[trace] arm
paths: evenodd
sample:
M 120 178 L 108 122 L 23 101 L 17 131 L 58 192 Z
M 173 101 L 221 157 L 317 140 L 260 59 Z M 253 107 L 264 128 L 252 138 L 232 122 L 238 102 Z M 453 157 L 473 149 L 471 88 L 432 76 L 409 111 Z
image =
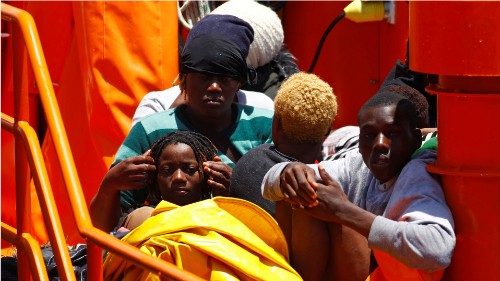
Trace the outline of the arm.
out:
M 272 201 L 279 201 L 285 199 L 285 195 L 282 191 L 280 185 L 280 176 L 282 172 L 285 168 L 290 162 L 283 162 L 274 165 L 265 175 L 262 182 L 261 187 L 262 196 L 266 199 Z
M 402 171 L 396 183 L 392 196 L 388 203 L 384 217 L 377 217 L 374 223 L 368 240 L 371 247 L 379 249 L 388 253 L 408 266 L 432 271 L 444 268 L 450 263 L 456 240 L 453 228 L 453 220 L 451 212 L 447 206 L 442 189 L 438 181 L 426 171 L 426 164 L 430 162 L 419 159 L 410 162 Z M 432 154 L 428 151 L 427 155 Z
M 128 158 L 114 166 L 107 172 L 99 188 L 97 193 L 91 201 L 89 210 L 93 224 L 98 228 L 109 232 L 115 227 L 119 219 L 121 213 L 120 200 L 120 190 L 127 190 L 140 189 L 144 188 L 149 173 L 155 170 L 154 162 L 151 156 L 147 154 Z
M 141 124 L 136 124 L 131 130 L 115 155 L 115 162 L 105 176 L 96 194 L 92 200 L 90 206 L 90 215 L 95 226 L 106 231 L 111 230 L 115 227 L 120 215 L 121 206 L 120 197 L 121 191 L 131 191 L 143 188 L 142 183 L 146 172 L 154 169 L 152 157 L 145 155 L 140 155 L 150 147 L 147 141 L 147 136 Z
M 313 169 L 307 165 L 299 162 L 282 162 L 284 163 L 279 163 L 272 167 L 265 176 L 261 187 L 262 191 L 263 197 L 269 200 L 276 201 L 284 199 L 293 205 L 302 206 L 313 206 L 317 204 L 315 188 L 316 188 L 315 173 Z
M 317 184 L 316 192 L 319 203 L 316 207 L 303 209 L 310 215 L 325 221 L 336 222 L 348 226 L 368 238 L 370 247 L 386 252 L 409 267 L 433 271 L 444 268 L 449 265 L 455 243 L 455 236 L 453 231 L 451 214 L 445 203 L 441 188 L 435 179 L 430 176 L 425 170 L 425 163 L 420 166 L 406 169 L 409 177 L 404 177 L 405 173 L 401 174 L 384 214 L 385 217 L 375 215 L 357 206 L 349 201 L 338 183 L 320 166 L 319 173 L 323 182 Z
M 373 223 L 368 239 L 369 245 L 372 248 L 381 250 L 388 253 L 395 258 L 404 264 L 412 268 L 422 269 L 428 271 L 434 271 L 446 268 L 450 264 L 453 250 L 455 245 L 455 238 L 454 233 L 447 228 L 438 223 L 429 221 L 426 223 L 423 221 L 418 222 L 398 221 L 394 221 L 378 215 Z
M 372 224 L 375 219 L 375 215 L 357 206 L 353 203 L 349 201 L 346 195 L 338 182 L 331 177 L 321 164 L 317 167 L 322 181 L 317 183 L 316 191 L 318 202 L 317 206 L 304 209 L 305 212 L 312 216 L 324 221 L 333 222 L 348 226 L 368 238 Z

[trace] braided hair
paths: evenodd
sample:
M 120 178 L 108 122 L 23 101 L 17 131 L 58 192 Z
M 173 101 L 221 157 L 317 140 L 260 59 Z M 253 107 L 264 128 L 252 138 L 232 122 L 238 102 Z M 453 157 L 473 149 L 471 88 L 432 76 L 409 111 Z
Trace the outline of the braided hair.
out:
M 152 145 L 150 154 L 156 164 L 158 164 L 163 150 L 169 145 L 174 145 L 180 143 L 186 144 L 193 150 L 198 166 L 198 170 L 201 176 L 203 185 L 202 192 L 202 199 L 210 198 L 212 193 L 208 186 L 206 177 L 203 171 L 203 162 L 211 160 L 217 155 L 217 150 L 213 143 L 205 136 L 199 133 L 192 131 L 175 131 L 159 139 Z M 149 204 L 154 205 L 158 204 L 162 199 L 157 180 L 158 166 L 156 170 L 149 175 L 149 185 L 148 200 Z

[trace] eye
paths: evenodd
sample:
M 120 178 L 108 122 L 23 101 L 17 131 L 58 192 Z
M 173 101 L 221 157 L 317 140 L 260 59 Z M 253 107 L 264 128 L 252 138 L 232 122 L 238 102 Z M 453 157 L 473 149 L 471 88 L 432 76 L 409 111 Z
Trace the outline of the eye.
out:
M 360 138 L 364 139 L 365 140 L 373 140 L 371 139 L 375 138 L 375 133 L 369 132 L 362 132 L 364 133 L 360 133 Z
M 221 81 L 224 83 L 232 83 L 236 81 L 234 78 L 227 76 L 225 76 L 221 78 Z
M 190 165 L 188 166 L 187 166 L 183 169 L 186 174 L 193 175 L 197 172 L 198 172 L 198 166 L 194 165 Z
M 238 80 L 232 77 L 228 76 L 221 76 L 223 77 L 219 77 L 219 82 L 225 85 L 230 85 L 237 84 L 238 82 Z
M 168 176 L 172 174 L 173 173 L 173 169 L 169 166 L 165 166 L 163 167 L 162 167 L 159 173 L 160 173 L 160 175 L 164 176 Z
M 401 132 L 401 130 L 397 128 L 395 128 L 390 130 L 389 130 L 387 134 L 388 137 L 391 138 L 399 136 Z

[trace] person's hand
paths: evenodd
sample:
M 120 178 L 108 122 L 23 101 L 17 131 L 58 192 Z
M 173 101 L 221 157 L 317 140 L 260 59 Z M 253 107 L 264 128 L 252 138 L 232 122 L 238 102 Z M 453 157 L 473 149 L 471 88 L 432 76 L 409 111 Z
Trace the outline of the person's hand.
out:
M 232 173 L 232 168 L 223 162 L 219 156 L 215 156 L 212 161 L 207 161 L 203 163 L 203 168 L 206 175 L 208 177 L 207 184 L 212 188 L 214 196 L 230 196 L 230 181 Z
M 280 187 L 286 198 L 285 200 L 292 204 L 292 208 L 297 206 L 302 207 L 304 206 L 309 207 L 315 206 L 318 203 L 315 189 L 318 187 L 315 178 L 315 173 L 313 169 L 302 163 L 294 162 L 289 164 L 288 164 L 282 172 L 280 178 Z
M 145 154 L 128 158 L 114 166 L 107 172 L 101 184 L 101 188 L 104 187 L 109 190 L 123 190 L 140 189 L 145 187 L 146 180 L 148 179 L 150 173 L 156 170 L 153 159 L 150 155 L 150 150 L 144 153 Z
M 321 178 L 321 182 L 318 181 L 316 191 L 318 202 L 317 206 L 310 208 L 306 208 L 305 211 L 309 214 L 321 220 L 333 222 L 338 222 L 338 216 L 342 209 L 346 204 L 351 204 L 344 192 L 339 183 L 331 178 L 327 171 L 320 165 L 318 165 L 318 170 Z

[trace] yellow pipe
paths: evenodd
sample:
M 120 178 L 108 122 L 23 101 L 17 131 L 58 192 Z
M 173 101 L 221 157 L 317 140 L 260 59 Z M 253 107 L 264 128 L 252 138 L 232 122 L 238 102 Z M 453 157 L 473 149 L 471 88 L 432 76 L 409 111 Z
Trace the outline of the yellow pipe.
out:
M 15 246 L 23 251 L 27 255 L 30 266 L 29 267 L 33 276 L 34 280 L 39 281 L 49 281 L 48 275 L 46 269 L 44 260 L 38 243 L 30 234 L 24 233 L 19 236 L 18 237 L 16 229 L 2 222 L 1 225 L 1 231 L 2 239 L 4 239 Z

